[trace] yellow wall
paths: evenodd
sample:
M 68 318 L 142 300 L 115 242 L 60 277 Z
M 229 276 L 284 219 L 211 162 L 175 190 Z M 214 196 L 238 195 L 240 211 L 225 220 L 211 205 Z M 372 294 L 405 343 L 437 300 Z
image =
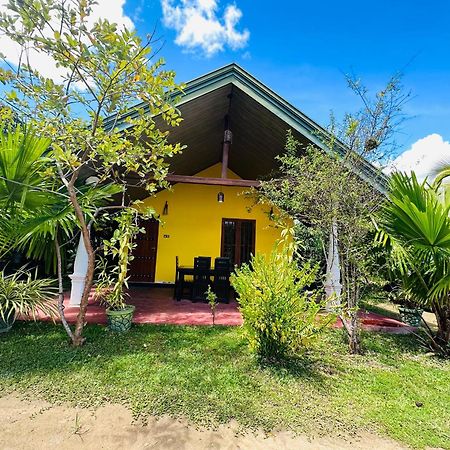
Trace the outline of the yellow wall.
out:
M 280 231 L 268 217 L 268 207 L 264 211 L 260 205 L 252 208 L 252 200 L 240 195 L 246 188 L 238 187 L 214 186 L 187 184 L 180 183 L 173 186 L 172 190 L 164 190 L 155 195 L 144 200 L 144 207 L 152 206 L 160 216 L 162 220 L 159 229 L 155 282 L 173 282 L 175 278 L 175 262 L 178 255 L 180 265 L 193 265 L 193 258 L 197 256 L 211 256 L 212 260 L 220 255 L 221 247 L 221 238 L 222 218 L 249 219 L 256 220 L 256 233 L 255 252 L 260 253 L 267 253 L 271 251 L 275 242 L 280 236 Z M 219 163 L 197 174 L 197 176 L 212 177 L 220 177 L 221 167 Z M 224 192 L 225 198 L 224 203 L 219 203 L 216 198 L 219 191 Z M 168 202 L 168 215 L 161 215 L 166 201 Z M 235 173 L 228 171 L 228 178 L 239 178 Z

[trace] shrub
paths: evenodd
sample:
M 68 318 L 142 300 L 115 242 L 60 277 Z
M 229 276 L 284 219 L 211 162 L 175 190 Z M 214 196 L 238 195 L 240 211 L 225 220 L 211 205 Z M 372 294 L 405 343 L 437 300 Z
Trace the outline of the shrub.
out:
M 231 282 L 238 295 L 238 301 L 244 321 L 243 327 L 251 349 L 261 358 L 270 359 L 278 359 L 303 353 L 318 336 L 325 326 L 330 322 L 331 318 L 320 318 L 318 314 L 324 303 L 317 291 L 308 291 L 307 288 L 315 281 L 317 273 L 317 266 L 313 266 L 308 262 L 299 267 L 296 261 L 289 256 L 289 251 L 284 247 L 280 251 L 274 250 L 269 256 L 257 255 L 253 257 L 249 265 L 244 265 L 232 275 Z
M 57 291 L 53 280 L 47 279 L 37 279 L 33 277 L 31 273 L 22 269 L 10 275 L 6 275 L 4 271 L 0 271 L 0 321 L 3 323 L 12 323 L 17 315 L 29 316 L 36 320 L 40 312 L 53 318 L 57 316 L 57 305 L 55 299 Z

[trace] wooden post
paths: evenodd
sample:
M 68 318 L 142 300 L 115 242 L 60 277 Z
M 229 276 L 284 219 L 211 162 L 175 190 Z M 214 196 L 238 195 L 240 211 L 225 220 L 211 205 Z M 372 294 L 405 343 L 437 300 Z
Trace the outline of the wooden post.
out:
M 226 129 L 224 133 L 223 151 L 222 156 L 222 167 L 221 178 L 226 179 L 227 177 L 228 162 L 229 156 L 229 151 L 231 146 L 232 140 L 232 134 L 231 130 L 227 129 Z

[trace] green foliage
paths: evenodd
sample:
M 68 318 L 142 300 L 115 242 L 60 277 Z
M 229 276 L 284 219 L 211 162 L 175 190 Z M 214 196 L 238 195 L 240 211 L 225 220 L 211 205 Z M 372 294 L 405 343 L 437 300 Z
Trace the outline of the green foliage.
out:
M 231 282 L 238 295 L 239 306 L 244 320 L 244 329 L 251 349 L 261 358 L 278 359 L 299 354 L 306 350 L 330 321 L 330 317 L 323 319 L 318 315 L 323 304 L 320 300 L 319 293 L 307 290 L 316 278 L 317 268 L 307 263 L 300 267 L 288 254 L 287 246 L 283 245 L 272 252 L 269 256 L 263 255 L 253 256 L 250 265 L 244 265 L 235 271 L 231 278 Z
M 376 238 L 378 244 L 388 249 L 391 269 L 402 281 L 403 287 L 409 296 L 416 304 L 430 308 L 435 312 L 439 329 L 437 346 L 448 352 L 450 351 L 450 222 L 449 214 L 450 205 L 435 185 L 431 186 L 425 181 L 419 182 L 415 174 L 394 173 L 391 178 L 388 197 L 377 217 L 378 232 Z
M 326 259 L 331 230 L 336 230 L 341 268 L 341 282 L 343 286 L 341 301 L 344 314 L 342 318 L 350 339 L 350 352 L 359 352 L 357 311 L 360 298 L 373 286 L 371 261 L 373 249 L 373 244 L 369 234 L 374 231 L 370 216 L 378 209 L 381 199 L 381 194 L 358 175 L 361 159 L 350 151 L 342 160 L 337 155 L 323 152 L 311 145 L 304 147 L 295 138 L 291 132 L 287 133 L 286 152 L 276 157 L 279 163 L 279 172 L 277 176 L 268 181 L 262 182 L 259 194 L 264 202 L 267 198 L 300 225 L 300 236 L 306 232 L 307 240 L 299 244 L 299 253 L 309 255 L 316 261 Z M 329 148 L 334 148 L 335 140 L 332 136 L 328 142 Z M 319 258 L 319 248 L 323 249 L 323 257 Z M 310 250 L 301 250 L 306 245 L 311 245 Z
M 73 238 L 78 226 L 76 217 L 59 179 L 51 176 L 53 151 L 49 146 L 50 140 L 38 137 L 32 129 L 19 126 L 7 127 L 0 135 L 0 256 L 6 254 L 13 249 L 23 252 L 27 257 L 38 260 L 44 260 L 47 271 L 56 270 L 56 259 L 54 242 L 57 237 L 63 249 L 68 241 Z M 92 219 L 97 207 L 104 204 L 121 190 L 110 184 L 99 186 L 87 186 L 80 182 L 77 186 L 81 206 L 87 218 Z
M 29 316 L 36 320 L 37 313 L 41 312 L 52 317 L 56 317 L 57 313 L 57 306 L 55 301 L 55 297 L 57 292 L 53 281 L 48 279 L 37 279 L 33 277 L 31 273 L 22 269 L 10 275 L 6 275 L 4 271 L 0 271 L 0 318 L 6 321 L 18 315 L 22 315 Z
M 76 0 L 68 2 L 56 0 L 9 0 L 6 11 L 0 14 L 0 30 L 21 48 L 21 63 L 15 69 L 5 60 L 6 68 L 0 70 L 0 82 L 6 86 L 0 98 L 0 106 L 10 110 L 9 117 L 31 125 L 39 136 L 50 140 L 52 149 L 48 177 L 52 179 L 59 178 L 63 192 L 69 200 L 71 212 L 76 216 L 76 226 L 81 230 L 88 257 L 88 269 L 73 341 L 75 345 L 80 345 L 89 292 L 93 282 L 96 254 L 89 236 L 92 223 L 99 217 L 102 208 L 96 208 L 90 218 L 83 209 L 79 186 L 93 169 L 101 185 L 110 183 L 122 193 L 131 176 L 134 185 L 145 189 L 149 195 L 166 186 L 165 178 L 168 172 L 170 158 L 183 149 L 183 145 L 168 143 L 168 128 L 179 125 L 182 120 L 176 107 L 177 95 L 182 92 L 182 86 L 175 83 L 175 72 L 164 69 L 164 61 L 155 57 L 159 49 L 152 49 L 152 35 L 143 40 L 134 32 L 103 19 L 95 20 L 92 14 L 95 0 Z M 29 50 L 53 60 L 59 72 L 55 79 L 48 79 L 29 65 Z M 124 196 L 119 208 L 134 207 L 133 200 Z M 123 282 L 122 268 L 118 267 L 116 274 Z M 9 116 L 2 108 L 1 117 Z
M 18 126 L 4 130 L 0 134 L 0 208 L 14 210 L 19 207 L 24 208 L 35 208 L 48 201 L 49 192 L 53 201 L 55 197 L 51 191 L 52 181 L 47 177 L 47 193 L 42 186 L 42 182 L 49 164 L 45 156 L 50 144 L 50 139 L 40 137 L 32 130 Z
M 353 171 L 353 163 L 350 155 L 348 161 L 341 161 L 337 157 L 325 153 L 312 146 L 303 147 L 288 131 L 285 153 L 277 157 L 280 167 L 278 177 L 262 184 L 261 194 L 272 201 L 282 210 L 298 221 L 299 232 L 300 236 L 306 235 L 310 251 L 315 260 L 319 259 L 319 252 L 327 248 L 330 232 L 334 223 L 337 228 L 342 261 L 357 267 L 361 272 L 360 276 L 364 278 L 364 266 L 367 254 L 371 251 L 367 243 L 367 236 L 373 227 L 369 216 L 379 207 L 380 195 L 369 185 L 363 181 Z
M 401 110 L 411 94 L 403 93 L 400 74 L 392 76 L 383 89 L 371 96 L 359 80 L 347 75 L 347 81 L 350 88 L 359 98 L 362 104 L 361 109 L 352 114 L 347 114 L 339 125 L 332 115 L 329 129 L 317 133 L 317 137 L 322 143 L 321 149 L 312 144 L 306 146 L 298 141 L 292 132 L 288 131 L 285 152 L 277 157 L 280 172 L 272 179 L 263 183 L 259 194 L 273 203 L 292 218 L 314 230 L 314 241 L 321 244 L 323 249 L 327 248 L 332 229 L 338 241 L 341 267 L 342 303 L 347 309 L 350 320 L 343 320 L 349 339 L 351 353 L 359 353 L 358 322 L 356 315 L 359 301 L 372 277 L 370 260 L 373 246 L 369 234 L 373 229 L 370 217 L 378 208 L 382 198 L 376 188 L 382 186 L 384 177 L 381 173 L 378 179 L 374 166 L 368 171 L 368 161 L 385 162 L 393 147 L 392 137 L 404 118 Z
M 99 260 L 99 265 L 100 271 L 96 288 L 97 295 L 110 309 L 117 310 L 123 309 L 126 305 L 125 301 L 124 288 L 128 288 L 128 270 L 129 262 L 133 259 L 132 252 L 136 245 L 133 239 L 140 232 L 146 232 L 138 226 L 138 220 L 139 214 L 137 210 L 130 208 L 126 208 L 118 214 L 114 218 L 117 223 L 117 227 L 114 231 L 110 239 L 103 240 L 103 248 L 104 258 Z M 110 266 L 106 261 L 114 261 L 114 265 Z
M 309 261 L 313 264 L 317 264 L 322 267 L 325 261 L 323 237 L 321 231 L 311 226 L 307 226 L 298 220 L 294 225 L 294 238 L 298 246 L 297 255 L 303 260 Z
M 206 298 L 210 307 L 211 311 L 213 326 L 215 323 L 215 318 L 217 303 L 217 296 L 211 288 L 211 286 L 208 286 L 208 288 L 206 292 Z
M 182 150 L 182 145 L 167 143 L 167 133 L 156 126 L 155 117 L 159 116 L 166 125 L 177 126 L 181 119 L 174 105 L 174 97 L 183 88 L 174 82 L 174 72 L 163 68 L 164 60 L 155 58 L 152 48 L 152 36 L 143 41 L 134 31 L 127 30 L 105 20 L 94 20 L 91 15 L 94 0 L 76 0 L 72 2 L 62 2 L 55 0 L 23 0 L 10 2 L 7 10 L 0 15 L 0 30 L 20 46 L 23 53 L 21 63 L 17 69 L 3 69 L 0 73 L 0 81 L 6 85 L 5 94 L 0 102 L 10 108 L 16 117 L 31 124 L 41 137 L 52 141 L 54 163 L 58 163 L 64 177 L 70 182 L 74 173 L 79 177 L 79 169 L 92 162 L 102 183 L 113 179 L 121 183 L 126 173 L 133 172 L 149 192 L 153 192 L 163 180 L 168 170 L 167 158 Z M 61 74 L 56 80 L 46 78 L 29 65 L 27 55 L 29 48 L 54 60 Z M 57 166 L 53 164 L 53 174 L 61 174 Z M 136 105 L 129 114 L 131 105 Z

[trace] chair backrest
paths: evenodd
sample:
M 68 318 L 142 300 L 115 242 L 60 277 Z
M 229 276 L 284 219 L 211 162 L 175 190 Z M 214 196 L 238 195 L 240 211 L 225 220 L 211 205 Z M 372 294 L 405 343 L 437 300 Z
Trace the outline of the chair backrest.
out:
M 215 257 L 214 268 L 214 269 L 219 270 L 230 271 L 231 267 L 230 263 L 230 259 L 226 257 L 217 257 L 216 259 Z
M 211 265 L 211 257 L 208 257 L 201 256 L 194 258 L 194 268 L 197 269 L 210 269 Z

